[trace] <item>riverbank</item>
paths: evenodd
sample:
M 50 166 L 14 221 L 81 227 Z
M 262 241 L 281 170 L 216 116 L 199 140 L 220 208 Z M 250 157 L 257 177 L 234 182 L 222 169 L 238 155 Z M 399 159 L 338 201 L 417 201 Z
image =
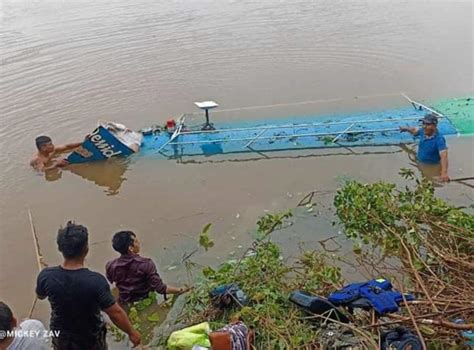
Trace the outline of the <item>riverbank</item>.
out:
M 359 272 L 367 278 L 389 278 L 397 289 L 415 295 L 415 301 L 401 303 L 401 312 L 377 317 L 370 313 L 354 314 L 350 325 L 338 325 L 359 339 L 358 348 L 378 348 L 380 333 L 396 325 L 406 325 L 428 348 L 444 348 L 462 344 L 467 341 L 460 332 L 474 329 L 474 290 L 472 284 L 474 269 L 472 258 L 474 251 L 474 221 L 473 208 L 457 208 L 434 196 L 434 189 L 428 181 L 416 179 L 411 170 L 402 170 L 401 175 L 414 182 L 413 186 L 397 189 L 395 185 L 381 182 L 367 185 L 354 181 L 347 182 L 336 194 L 334 201 L 339 221 L 344 227 L 345 236 L 353 242 L 353 253 L 360 268 Z M 318 327 L 289 302 L 288 295 L 293 291 L 302 289 L 314 295 L 326 296 L 352 279 L 340 267 L 352 260 L 335 251 L 330 254 L 323 249 L 302 252 L 298 259 L 289 262 L 284 258 L 279 247 L 271 242 L 269 235 L 276 229 L 289 224 L 290 214 L 267 215 L 258 222 L 258 231 L 262 236 L 240 259 L 228 261 L 217 269 L 206 267 L 202 270 L 203 276 L 195 291 L 187 297 L 182 317 L 188 325 L 209 320 L 217 328 L 236 316 L 257 330 L 257 348 L 310 348 L 328 346 L 320 336 L 328 326 L 324 322 Z M 209 299 L 209 292 L 216 286 L 235 282 L 250 298 L 249 305 L 226 312 L 216 310 Z M 462 319 L 464 324 L 455 321 Z M 306 205 L 311 208 L 311 201 Z
M 36 178 L 38 186 L 31 191 L 33 195 L 19 194 L 21 200 L 28 204 L 32 212 L 44 261 L 51 267 L 62 260 L 54 242 L 58 227 L 70 218 L 89 226 L 91 245 L 87 264 L 93 270 L 104 273 L 105 263 L 117 256 L 109 243 L 113 233 L 121 229 L 132 229 L 136 231 L 143 245 L 143 255 L 153 257 L 163 278 L 171 283 L 191 283 L 181 258 L 196 249 L 198 230 L 208 222 L 213 222 L 215 248 L 193 254 L 193 260 L 202 265 L 216 265 L 240 254 L 253 240 L 252 231 L 258 218 L 268 212 L 279 212 L 295 207 L 306 193 L 313 190 L 317 192 L 314 199 L 317 203 L 311 214 L 304 208 L 293 213 L 297 219 L 293 225 L 273 234 L 274 241 L 280 245 L 287 256 L 297 256 L 300 246 L 319 248 L 319 241 L 335 235 L 342 229 L 331 225 L 335 212 L 332 202 L 335 192 L 345 180 L 352 179 L 369 183 L 383 179 L 403 186 L 407 182 L 396 174 L 404 166 L 419 172 L 410 162 L 406 153 L 397 147 L 357 149 L 355 155 L 345 150 L 343 155 L 321 152 L 297 155 L 293 153 L 282 154 L 281 158 L 234 162 L 213 162 L 208 158 L 204 164 L 179 164 L 168 162 L 136 162 L 127 176 L 127 181 L 119 193 L 113 196 L 105 196 L 100 189 L 72 174 L 64 173 L 62 181 L 47 183 L 41 178 Z M 37 274 L 36 260 L 26 208 L 10 205 L 5 200 L 2 204 L 1 284 L 0 293 L 12 306 L 20 317 L 27 317 L 34 299 L 34 286 Z M 473 138 L 449 138 L 448 142 L 450 149 L 450 174 L 452 178 L 472 176 L 474 169 L 470 160 Z M 458 206 L 469 206 L 474 197 L 472 189 L 459 183 L 451 183 L 436 188 L 436 195 Z M 32 316 L 48 324 L 50 311 L 47 302 L 38 302 Z M 22 260 L 16 259 L 18 246 L 22 248 Z M 75 196 L 79 188 L 83 195 Z M 26 288 L 17 288 L 26 282 Z M 154 189 L 143 192 L 143 188 Z
M 463 345 L 467 340 L 462 333 L 474 328 L 474 290 L 471 282 L 474 276 L 472 261 L 474 250 L 474 207 L 455 207 L 436 197 L 431 182 L 418 180 L 410 170 L 404 168 L 400 174 L 409 181 L 407 187 L 398 187 L 393 184 L 380 182 L 365 184 L 355 181 L 347 181 L 332 197 L 337 216 L 336 225 L 341 225 L 343 234 L 318 241 L 319 248 L 301 246 L 298 255 L 288 255 L 273 238 L 281 232 L 287 232 L 306 217 L 313 216 L 318 205 L 315 192 L 300 200 L 300 208 L 279 214 L 267 214 L 258 220 L 255 241 L 245 252 L 217 266 L 201 266 L 189 259 L 185 265 L 196 281 L 195 289 L 177 303 L 164 323 L 156 331 L 152 345 L 164 346 L 167 337 L 172 330 L 205 321 L 211 322 L 211 329 L 216 329 L 238 317 L 257 330 L 256 348 L 312 349 L 347 342 L 360 349 L 379 347 L 380 335 L 399 325 L 411 330 L 430 350 Z M 330 326 L 324 316 L 305 315 L 287 299 L 290 293 L 299 289 L 324 298 L 347 283 L 381 277 L 389 279 L 396 289 L 414 295 L 415 301 L 400 302 L 400 312 L 381 315 L 363 311 L 352 314 L 341 308 L 350 320 L 349 324 L 337 323 Z M 223 310 L 214 307 L 208 293 L 215 287 L 235 282 L 249 298 L 248 304 Z M 201 249 L 212 250 L 214 233 L 208 224 L 200 235 Z M 327 338 L 330 331 L 340 332 L 341 339 Z

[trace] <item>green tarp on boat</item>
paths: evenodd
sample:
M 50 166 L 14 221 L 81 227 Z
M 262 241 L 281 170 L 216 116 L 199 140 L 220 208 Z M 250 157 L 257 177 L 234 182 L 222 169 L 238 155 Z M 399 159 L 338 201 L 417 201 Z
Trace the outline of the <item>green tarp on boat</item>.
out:
M 431 104 L 434 109 L 438 111 L 447 116 L 452 123 L 458 131 L 462 135 L 474 134 L 474 96 L 470 96 L 472 97 L 459 98 L 439 101 Z

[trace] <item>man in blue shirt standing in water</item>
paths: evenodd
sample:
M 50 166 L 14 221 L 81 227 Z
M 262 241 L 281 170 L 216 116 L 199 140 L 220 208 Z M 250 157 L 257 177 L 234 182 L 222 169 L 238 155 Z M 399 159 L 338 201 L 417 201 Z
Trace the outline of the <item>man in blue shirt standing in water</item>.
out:
M 408 132 L 415 136 L 419 137 L 419 145 L 417 155 L 417 160 L 422 163 L 427 164 L 441 164 L 440 176 L 440 180 L 444 182 L 449 182 L 450 180 L 448 173 L 448 152 L 445 138 L 439 132 L 437 128 L 438 118 L 434 113 L 428 114 L 421 120 L 423 126 L 422 129 L 414 127 L 400 127 L 400 132 Z

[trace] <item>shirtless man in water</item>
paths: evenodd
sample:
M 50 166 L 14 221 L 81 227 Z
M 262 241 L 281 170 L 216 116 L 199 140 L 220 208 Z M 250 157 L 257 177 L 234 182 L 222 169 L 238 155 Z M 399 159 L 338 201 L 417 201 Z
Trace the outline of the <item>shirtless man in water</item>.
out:
M 52 142 L 51 138 L 47 136 L 40 136 L 35 139 L 36 145 L 38 152 L 31 161 L 30 164 L 34 169 L 41 171 L 45 171 L 51 169 L 68 165 L 67 160 L 63 158 L 59 159 L 56 159 L 60 154 L 66 152 L 71 151 L 78 147 L 82 145 L 82 142 L 68 144 L 59 146 L 55 146 Z

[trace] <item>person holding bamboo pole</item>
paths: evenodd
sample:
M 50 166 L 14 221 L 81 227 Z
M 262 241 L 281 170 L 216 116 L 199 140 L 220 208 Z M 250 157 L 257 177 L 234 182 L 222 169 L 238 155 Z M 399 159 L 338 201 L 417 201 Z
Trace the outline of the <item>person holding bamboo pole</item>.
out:
M 141 336 L 132 326 L 125 311 L 116 303 L 111 293 L 110 287 L 105 277 L 98 273 L 90 270 L 84 266 L 84 261 L 88 251 L 88 232 L 87 228 L 69 221 L 65 227 L 59 229 L 57 237 L 57 245 L 64 258 L 63 263 L 59 266 L 49 267 L 42 270 L 37 279 L 36 292 L 39 299 L 48 298 L 52 308 L 50 325 L 51 331 L 59 331 L 59 336 L 52 339 L 54 350 L 107 350 L 106 335 L 106 327 L 100 311 L 104 311 L 115 325 L 128 335 L 130 341 L 135 347 L 141 343 Z

